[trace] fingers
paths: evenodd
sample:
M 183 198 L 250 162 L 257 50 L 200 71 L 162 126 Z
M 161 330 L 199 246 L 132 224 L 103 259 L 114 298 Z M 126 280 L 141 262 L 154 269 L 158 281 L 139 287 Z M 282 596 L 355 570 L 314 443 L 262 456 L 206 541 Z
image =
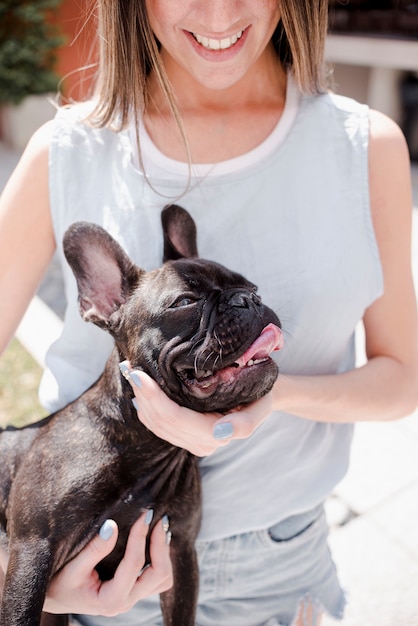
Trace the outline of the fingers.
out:
M 124 588 L 127 580 L 131 580 L 136 581 L 145 564 L 145 557 L 146 539 L 149 529 L 148 519 L 142 515 L 131 528 L 129 535 L 125 554 L 116 571 L 114 579 L 113 593 L 119 595 L 124 592 Z
M 93 614 L 100 614 L 100 609 L 98 598 L 98 594 L 101 584 L 98 574 L 95 568 L 98 563 L 109 554 L 115 547 L 118 535 L 117 524 L 112 520 L 106 520 L 99 532 L 75 558 L 70 561 L 52 580 L 49 587 L 44 610 L 51 613 L 71 613 L 76 612 Z
M 155 381 L 144 372 L 132 372 L 130 381 L 134 392 L 138 402 L 138 407 L 141 421 L 147 420 L 151 426 L 155 425 L 163 432 L 168 433 L 178 420 L 179 406 L 174 402 L 163 392 Z
M 163 523 L 158 523 L 155 527 L 151 535 L 150 546 L 150 551 L 151 565 L 144 570 L 139 579 L 138 586 L 148 584 L 154 589 L 153 593 L 160 593 L 171 588 L 173 584 L 173 572 L 172 563 L 170 557 L 170 552 L 171 532 L 164 529 Z M 141 587 L 141 594 L 144 590 L 144 587 Z
M 110 617 L 128 611 L 135 603 L 143 598 L 170 588 L 173 578 L 167 530 L 165 529 L 167 518 L 158 522 L 151 535 L 150 549 L 151 565 L 145 568 L 146 540 L 153 512 L 147 511 L 133 525 L 130 532 L 125 553 L 112 579 L 102 582 L 99 577 L 95 567 L 114 548 L 118 535 L 117 524 L 109 519 L 102 527 L 99 533 L 82 551 L 78 556 L 67 564 L 51 581 L 44 610 L 53 613 L 75 613 L 106 616 Z
M 150 546 L 150 552 L 151 564 L 144 568 L 146 539 L 149 528 L 149 520 L 142 515 L 132 527 L 129 536 L 125 554 L 116 571 L 113 579 L 102 584 L 99 593 L 99 598 L 102 614 L 110 617 L 128 611 L 135 603 L 148 596 L 160 593 L 170 588 L 173 583 L 173 574 L 170 556 L 170 548 L 163 522 L 159 521 L 156 525 L 151 535 Z
M 122 372 L 130 383 L 135 394 L 136 404 L 139 419 L 146 427 L 159 437 L 178 447 L 184 448 L 197 456 L 206 456 L 213 453 L 220 445 L 225 445 L 225 443 L 216 441 L 213 436 L 213 428 L 219 416 L 218 414 L 207 413 L 203 414 L 178 405 L 165 394 L 154 380 L 142 371 L 130 371 L 128 363 L 124 362 L 120 366 Z
M 273 408 L 272 403 L 272 394 L 270 393 L 259 400 L 237 411 L 228 414 L 217 420 L 214 426 L 214 436 L 222 441 L 229 441 L 233 439 L 245 439 L 250 437 L 255 431 L 269 416 L 272 412 Z
M 104 559 L 115 547 L 118 535 L 118 530 L 116 522 L 112 520 L 106 520 L 99 532 L 87 545 L 80 553 L 77 557 L 70 562 L 73 576 L 77 577 L 81 580 L 88 576 L 100 561 Z

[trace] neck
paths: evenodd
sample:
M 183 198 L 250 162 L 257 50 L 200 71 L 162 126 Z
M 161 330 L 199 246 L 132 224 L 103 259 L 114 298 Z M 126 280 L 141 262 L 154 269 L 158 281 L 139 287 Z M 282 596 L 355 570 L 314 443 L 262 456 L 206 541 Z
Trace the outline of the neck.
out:
M 141 450 L 150 448 L 154 459 L 168 458 L 179 453 L 186 456 L 187 452 L 158 437 L 152 432 L 139 420 L 137 412 L 132 403 L 134 395 L 130 384 L 122 375 L 119 368 L 121 356 L 117 348 L 114 348 L 105 366 L 104 372 L 94 387 L 100 389 L 99 395 L 95 394 L 97 401 L 97 416 L 105 430 L 109 425 L 109 418 L 112 423 L 112 431 L 110 436 L 115 443 L 120 442 L 134 446 Z M 119 426 L 115 427 L 116 422 Z
M 234 111 L 238 108 L 271 102 L 279 102 L 284 100 L 286 88 L 286 73 L 279 62 L 274 48 L 271 43 L 257 61 L 241 78 L 227 86 L 219 88 L 214 88 L 199 81 L 162 50 L 161 57 L 179 110 L 183 115 L 190 111 L 211 108 L 226 110 L 230 109 Z M 151 109 L 169 113 L 169 107 L 153 75 L 150 75 L 149 87 Z
M 176 65 L 176 72 L 171 59 L 166 60 L 162 55 L 190 150 L 192 162 L 199 163 L 215 163 L 244 154 L 258 145 L 271 133 L 281 116 L 285 103 L 287 76 L 279 62 L 273 47 L 270 47 L 261 61 L 249 70 L 243 78 L 226 88 L 217 90 L 209 88 L 197 82 L 184 70 Z M 187 151 L 185 143 L 171 110 L 155 78 L 151 76 L 149 82 L 149 103 L 144 118 L 144 123 L 151 138 L 155 144 L 166 156 L 181 161 L 188 161 Z

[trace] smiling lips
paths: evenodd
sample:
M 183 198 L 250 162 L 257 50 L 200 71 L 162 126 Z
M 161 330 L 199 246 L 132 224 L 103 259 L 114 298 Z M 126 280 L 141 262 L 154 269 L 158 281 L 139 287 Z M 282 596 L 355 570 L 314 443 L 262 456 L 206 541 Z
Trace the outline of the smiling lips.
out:
M 206 49 L 215 51 L 218 50 L 225 50 L 232 47 L 242 36 L 245 31 L 242 30 L 229 37 L 221 39 L 214 39 L 203 36 L 197 33 L 192 33 L 192 34 L 196 41 Z

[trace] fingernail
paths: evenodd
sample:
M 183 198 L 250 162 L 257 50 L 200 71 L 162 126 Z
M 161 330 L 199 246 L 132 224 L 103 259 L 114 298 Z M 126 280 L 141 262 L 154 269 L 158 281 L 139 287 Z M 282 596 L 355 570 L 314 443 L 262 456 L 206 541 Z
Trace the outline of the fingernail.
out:
M 136 398 L 133 398 L 131 401 L 133 405 L 137 412 L 139 411 L 139 406 L 137 401 Z
M 232 424 L 228 422 L 223 422 L 225 423 L 216 424 L 213 431 L 213 437 L 218 440 L 223 440 L 232 437 L 233 433 L 233 426 Z
M 172 532 L 168 529 L 170 528 L 169 519 L 167 515 L 164 515 L 162 519 L 162 523 L 163 529 L 165 533 L 165 541 L 166 545 L 170 545 L 172 537 Z
M 145 519 L 145 523 L 148 527 L 151 523 L 153 518 L 154 513 L 153 509 L 148 509 L 146 513 Z
M 113 524 L 112 524 L 110 520 L 106 520 L 100 529 L 99 534 L 100 538 L 105 541 L 109 540 L 113 534 L 114 530 Z
M 142 385 L 142 383 L 139 376 L 137 372 L 133 371 L 134 372 L 130 372 L 130 378 L 136 387 L 140 388 Z
M 151 568 L 151 563 L 147 564 L 140 570 L 140 571 L 138 575 L 138 578 L 143 574 L 145 570 L 147 570 L 150 566 Z
M 129 381 L 130 377 L 130 369 L 127 363 L 127 361 L 124 361 L 119 363 L 119 367 L 122 375 Z
M 167 515 L 164 515 L 162 519 L 162 523 L 163 529 L 167 534 L 169 530 L 169 519 Z

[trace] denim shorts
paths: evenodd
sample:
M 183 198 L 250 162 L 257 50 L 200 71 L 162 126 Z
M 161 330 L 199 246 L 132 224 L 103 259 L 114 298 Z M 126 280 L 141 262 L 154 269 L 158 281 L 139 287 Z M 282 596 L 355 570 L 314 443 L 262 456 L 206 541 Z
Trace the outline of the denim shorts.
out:
M 317 614 L 325 612 L 337 619 L 342 618 L 345 601 L 327 543 L 328 529 L 322 505 L 309 512 L 289 518 L 269 529 L 247 533 L 211 542 L 198 541 L 196 545 L 199 560 L 200 586 L 196 626 L 286 626 L 290 626 L 302 603 L 310 602 Z M 128 613 L 110 618 L 78 616 L 73 623 L 85 626 L 162 626 L 158 595 L 141 601 Z

